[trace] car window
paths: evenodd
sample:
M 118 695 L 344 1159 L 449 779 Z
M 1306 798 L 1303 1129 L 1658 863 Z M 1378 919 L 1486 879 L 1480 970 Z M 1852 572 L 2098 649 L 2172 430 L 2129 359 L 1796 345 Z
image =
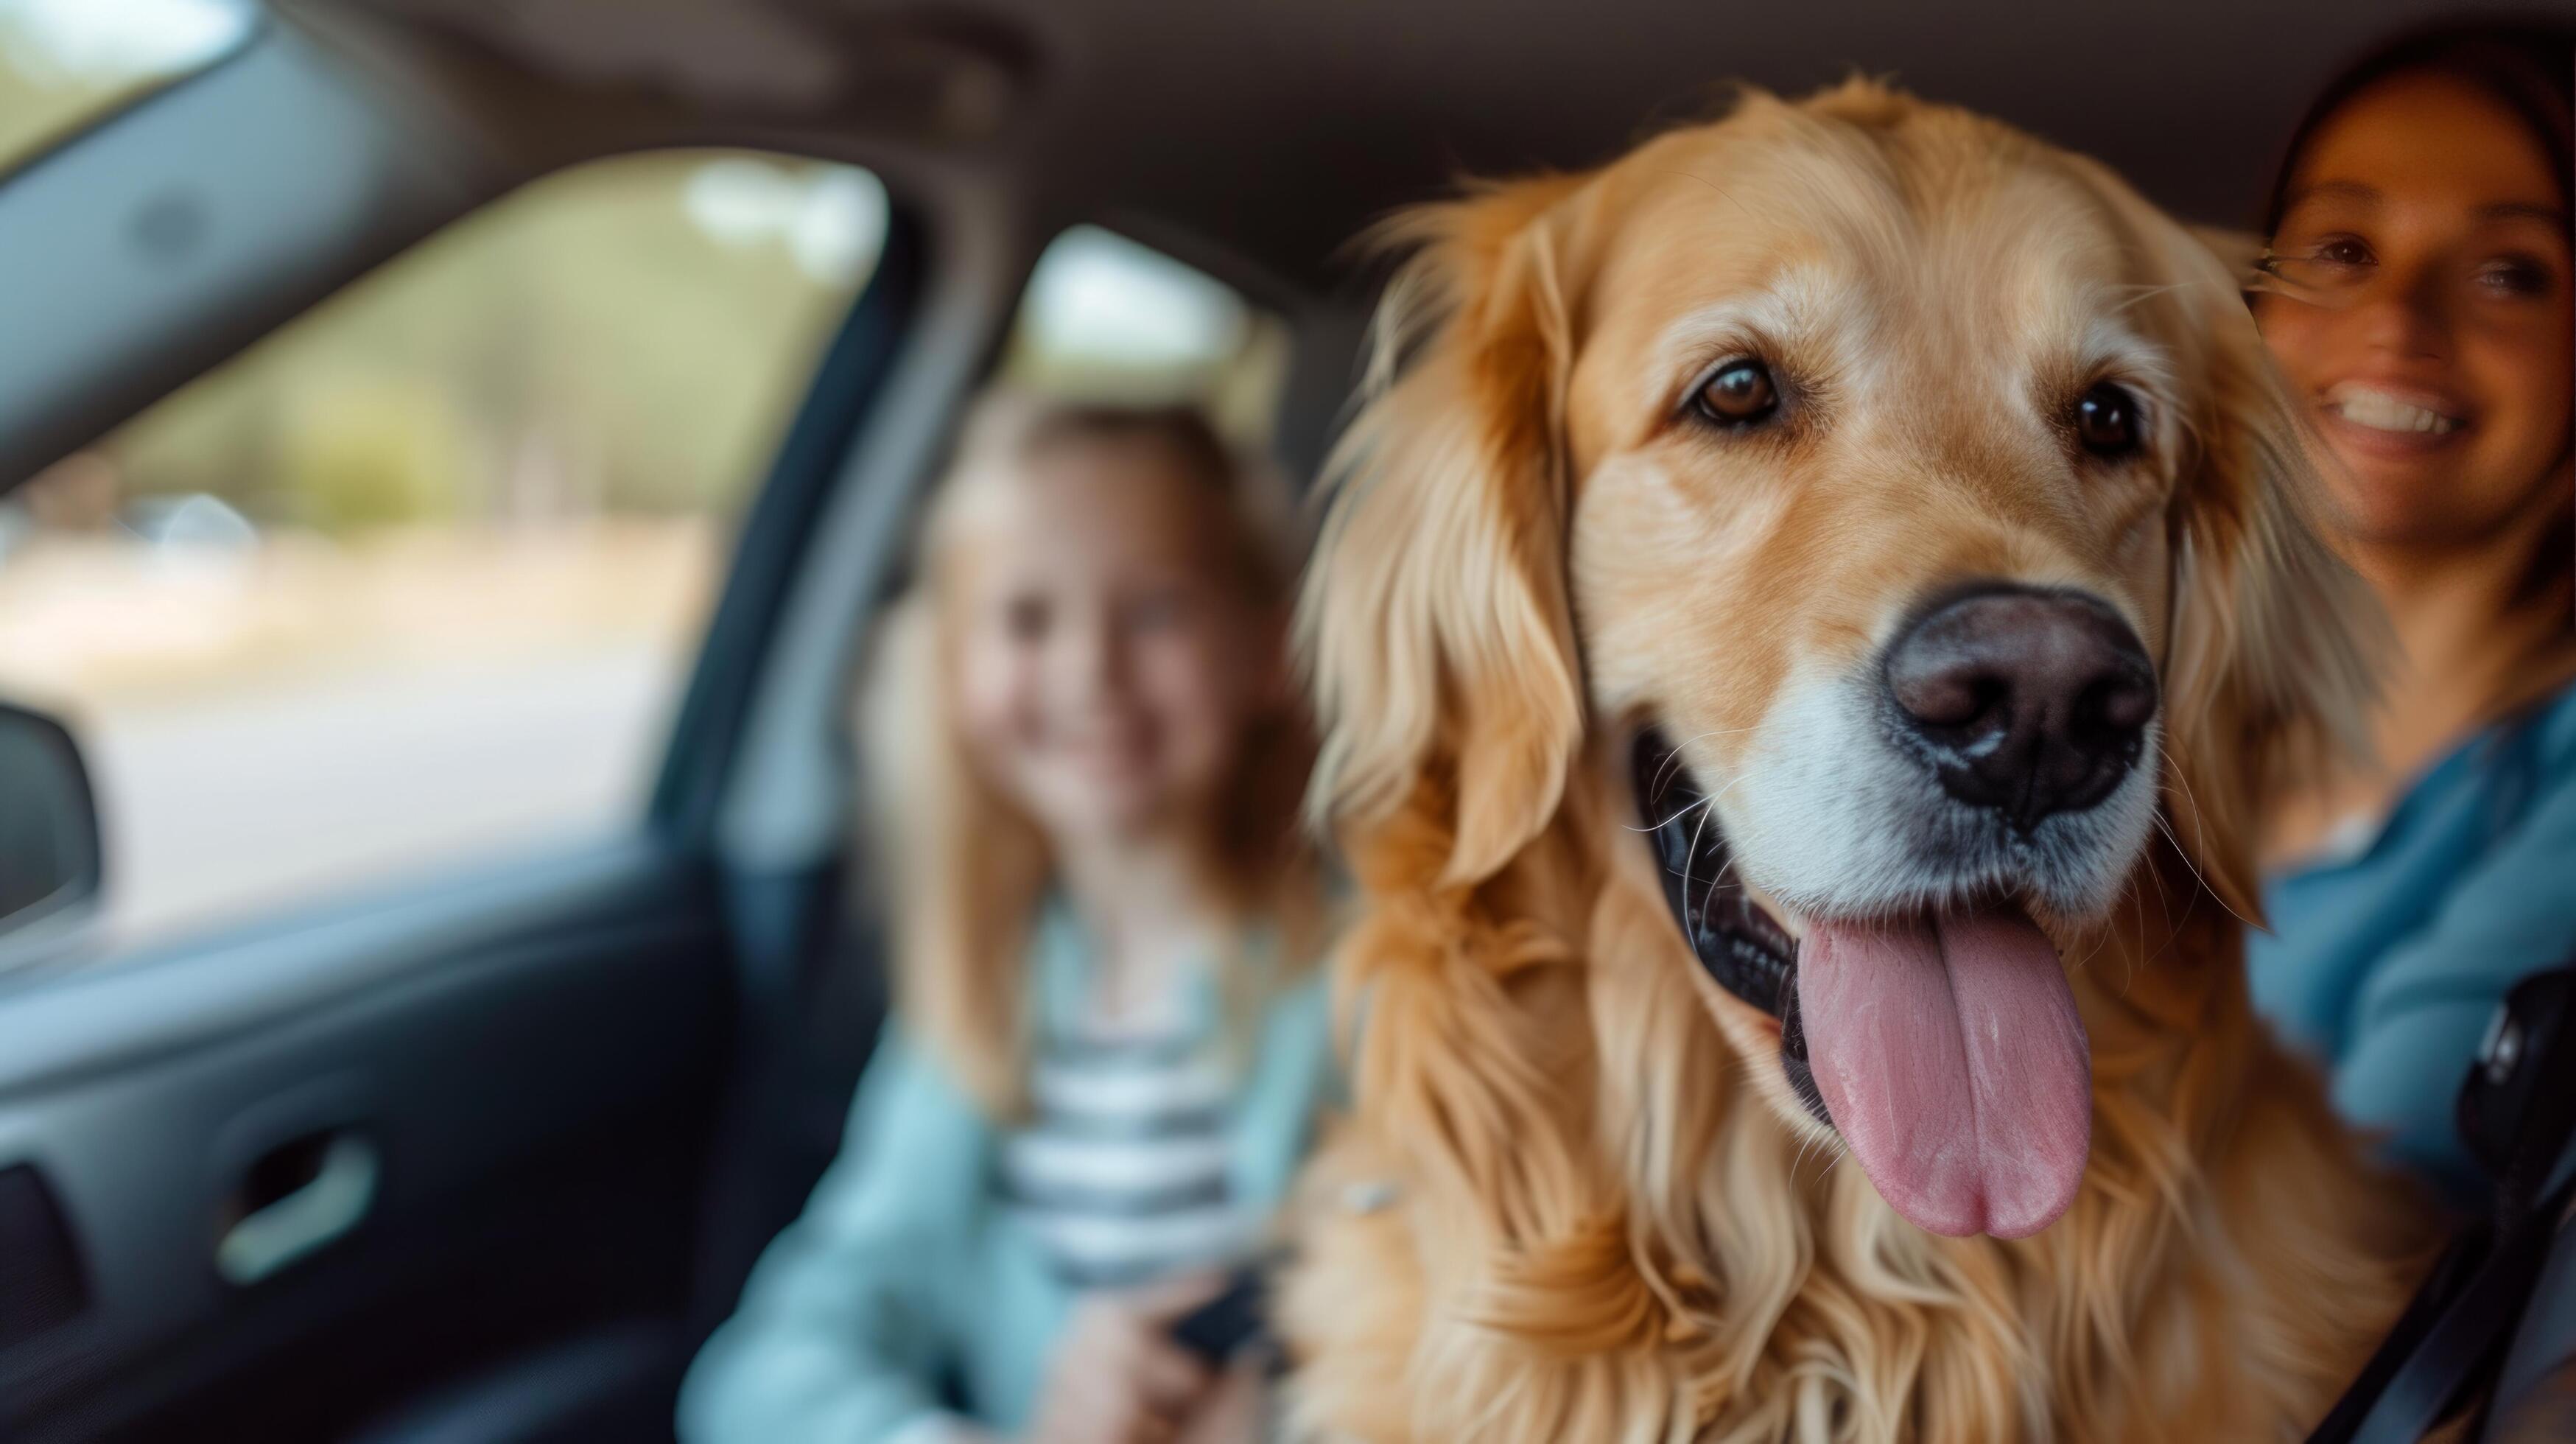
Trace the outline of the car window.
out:
M 1232 287 L 1171 257 L 1108 230 L 1089 225 L 1070 228 L 1055 239 L 1034 266 L 999 369 L 1004 383 L 1083 400 L 1143 404 L 1189 402 L 1201 405 L 1230 441 L 1257 452 L 1271 442 L 1291 357 L 1290 327 L 1283 318 L 1254 304 Z
M 82 742 L 96 777 L 107 849 L 106 926 L 122 942 L 269 908 L 426 864 L 635 825 L 729 550 L 734 522 L 835 326 L 871 272 L 888 222 L 883 190 L 862 170 L 752 154 L 689 152 L 615 158 L 553 175 L 458 223 L 0 501 L 0 693 L 62 714 Z
M 240 47 L 253 30 L 257 14 L 250 0 L 0 0 L 0 173 L 155 87 L 203 68 Z

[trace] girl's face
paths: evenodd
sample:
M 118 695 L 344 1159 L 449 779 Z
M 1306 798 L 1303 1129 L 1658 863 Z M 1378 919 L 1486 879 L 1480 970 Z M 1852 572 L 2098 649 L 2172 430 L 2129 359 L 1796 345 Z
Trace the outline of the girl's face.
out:
M 1055 837 L 1135 837 L 1202 816 L 1233 770 L 1245 725 L 1283 700 L 1277 631 L 1226 578 L 1221 504 L 1150 445 L 1102 441 L 1063 445 L 1013 477 L 999 478 L 958 543 L 959 708 L 969 747 L 985 775 Z
M 2544 149 L 2510 110 L 2465 82 L 2437 75 L 2396 76 L 2361 91 L 2312 135 L 2294 173 L 2273 252 L 2294 293 L 2261 295 L 2255 313 L 2266 339 L 2339 465 L 2322 468 L 2344 530 L 2357 543 L 2387 547 L 2449 547 L 2483 540 L 2566 484 L 2561 462 L 2570 443 L 2571 265 L 2564 200 Z

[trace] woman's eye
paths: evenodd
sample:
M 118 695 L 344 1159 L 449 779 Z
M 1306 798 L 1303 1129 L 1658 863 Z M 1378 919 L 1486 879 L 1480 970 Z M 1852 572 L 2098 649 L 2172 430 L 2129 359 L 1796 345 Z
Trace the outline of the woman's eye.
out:
M 2259 268 L 2291 287 L 2294 296 L 2298 289 L 2344 288 L 2363 283 L 2377 267 L 2377 261 L 2366 242 L 2351 234 L 2331 234 L 2313 239 L 2283 239 L 2265 253 Z
M 1759 360 L 1741 359 L 1726 363 L 1708 377 L 1695 395 L 1693 405 L 1706 419 L 1731 428 L 1759 423 L 1777 412 L 1780 398 L 1768 369 Z
M 2089 453 L 2109 460 L 2137 452 L 2142 442 L 2142 428 L 2137 401 L 2124 387 L 2105 381 L 2090 388 L 2078 401 L 2074 418 L 2078 439 Z
M 2526 257 L 2501 257 L 2481 265 L 2473 275 L 2473 281 L 2478 287 L 2495 295 L 2516 298 L 2548 294 L 2554 279 L 2548 267 L 2534 259 Z
M 1034 597 L 1012 598 L 1004 608 L 1003 621 L 1006 634 L 1015 642 L 1032 643 L 1044 639 L 1051 619 L 1050 610 L 1043 599 Z
M 1133 632 L 1155 632 L 1175 625 L 1183 618 L 1186 608 L 1185 600 L 1176 592 L 1159 592 L 1140 596 L 1129 603 L 1125 609 L 1126 626 Z

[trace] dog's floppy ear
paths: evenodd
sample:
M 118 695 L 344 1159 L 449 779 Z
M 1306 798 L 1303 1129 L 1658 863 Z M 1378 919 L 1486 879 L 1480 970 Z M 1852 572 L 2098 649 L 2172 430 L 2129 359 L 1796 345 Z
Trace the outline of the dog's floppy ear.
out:
M 2344 756 L 2362 756 L 2384 622 L 2364 585 L 2328 548 L 2317 527 L 2316 488 L 2300 418 L 2238 293 L 2238 278 L 2226 259 L 2169 224 L 2168 253 L 2183 273 L 2175 296 L 2202 337 L 2209 384 L 2193 427 L 2194 457 L 2172 504 L 2173 616 L 2165 679 L 2171 757 L 2166 803 L 2176 837 L 2207 883 L 2240 918 L 2261 921 L 2256 866 L 2261 808 L 2279 786 Z
M 1413 252 L 1379 311 L 1368 396 L 1329 464 L 1337 493 L 1300 605 L 1299 630 L 1325 738 L 1313 795 L 1320 814 L 1362 829 L 1418 797 L 1447 816 L 1441 882 L 1470 885 L 1492 875 L 1545 826 L 1558 807 L 1583 727 L 1583 695 L 1566 593 L 1563 539 L 1568 500 L 1562 455 L 1564 381 L 1571 350 L 1560 236 L 1548 213 L 1578 182 L 1554 178 L 1521 182 L 1401 215 L 1385 235 Z

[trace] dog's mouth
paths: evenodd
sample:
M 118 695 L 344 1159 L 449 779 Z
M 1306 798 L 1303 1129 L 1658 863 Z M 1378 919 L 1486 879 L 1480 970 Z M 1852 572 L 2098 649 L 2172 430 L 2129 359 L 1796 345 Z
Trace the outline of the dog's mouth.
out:
M 1782 1071 L 1795 1095 L 1818 1121 L 1833 1127 L 1832 1116 L 1816 1083 L 1799 1012 L 1797 988 L 1798 942 L 1784 923 L 1756 900 L 1735 868 L 1727 837 L 1709 798 L 1699 788 L 1681 757 L 1656 728 L 1643 729 L 1634 748 L 1635 791 L 1658 863 L 1666 901 L 1701 967 L 1730 995 L 1780 1022 Z
M 1671 744 L 1651 726 L 1640 733 L 1633 756 L 1635 790 L 1671 911 L 1701 967 L 1730 995 L 1780 1021 L 1783 1078 L 1810 1115 L 1840 1134 L 1886 1202 L 1918 1226 L 1939 1234 L 2020 1237 L 2046 1227 L 2073 1201 L 2089 1153 L 2090 1101 L 2089 1045 L 2056 949 L 2019 904 L 2003 899 L 1860 919 L 1805 918 L 1802 938 L 1758 901 L 1737 868 L 1717 810 Z

